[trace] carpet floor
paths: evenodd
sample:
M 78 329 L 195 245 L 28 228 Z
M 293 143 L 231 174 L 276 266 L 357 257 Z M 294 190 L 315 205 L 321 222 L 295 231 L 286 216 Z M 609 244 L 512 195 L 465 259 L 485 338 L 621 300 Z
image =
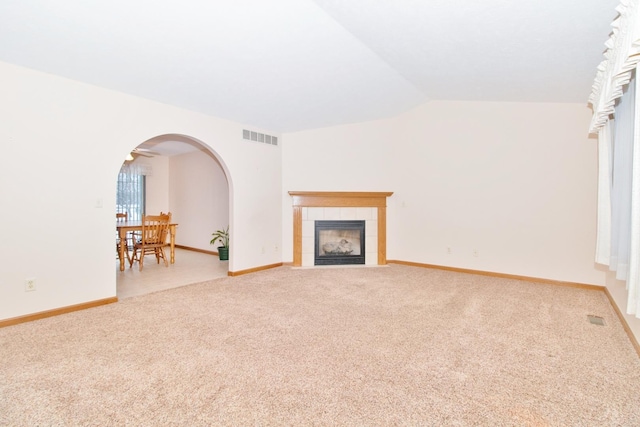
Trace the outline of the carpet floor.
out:
M 208 426 L 213 425 L 426 426 L 640 426 L 640 361 L 605 295 L 599 291 L 391 264 L 387 267 L 318 268 L 310 269 L 283 267 L 243 276 L 224 278 L 123 300 L 117 303 L 0 329 L 0 426 Z M 587 320 L 588 314 L 604 318 L 604 326 L 594 325 Z

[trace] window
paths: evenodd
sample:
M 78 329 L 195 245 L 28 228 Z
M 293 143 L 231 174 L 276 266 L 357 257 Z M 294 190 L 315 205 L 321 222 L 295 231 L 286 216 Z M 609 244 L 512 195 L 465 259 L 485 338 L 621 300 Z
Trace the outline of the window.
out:
M 134 172 L 129 169 L 123 167 L 118 176 L 117 184 L 116 207 L 116 213 L 121 212 L 128 212 L 128 220 L 141 220 L 145 210 L 145 176 Z

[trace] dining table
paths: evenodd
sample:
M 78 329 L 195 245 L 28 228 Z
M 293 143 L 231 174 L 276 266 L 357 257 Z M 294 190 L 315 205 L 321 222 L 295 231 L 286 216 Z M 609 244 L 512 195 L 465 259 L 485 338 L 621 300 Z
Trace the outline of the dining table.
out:
M 126 221 L 116 221 L 116 227 L 118 234 L 120 243 L 119 250 L 120 271 L 125 271 L 125 250 L 127 249 L 126 240 L 128 232 L 142 231 L 142 220 L 128 220 Z M 169 244 L 170 248 L 170 262 L 172 265 L 175 261 L 175 239 L 177 223 L 169 223 L 169 232 L 170 240 Z

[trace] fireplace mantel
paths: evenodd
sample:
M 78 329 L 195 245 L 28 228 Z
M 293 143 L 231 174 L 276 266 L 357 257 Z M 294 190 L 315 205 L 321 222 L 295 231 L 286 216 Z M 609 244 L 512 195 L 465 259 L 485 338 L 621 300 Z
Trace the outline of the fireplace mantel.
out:
M 324 192 L 302 191 L 290 191 L 289 193 L 293 199 L 293 239 L 294 241 L 293 266 L 302 266 L 302 207 L 373 207 L 377 208 L 378 238 L 378 265 L 386 265 L 386 198 L 392 195 L 394 192 Z

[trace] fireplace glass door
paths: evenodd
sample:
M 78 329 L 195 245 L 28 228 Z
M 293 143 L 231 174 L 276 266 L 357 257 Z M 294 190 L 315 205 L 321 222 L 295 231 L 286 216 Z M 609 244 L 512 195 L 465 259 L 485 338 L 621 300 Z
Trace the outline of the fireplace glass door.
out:
M 365 221 L 315 221 L 315 265 L 365 264 Z

